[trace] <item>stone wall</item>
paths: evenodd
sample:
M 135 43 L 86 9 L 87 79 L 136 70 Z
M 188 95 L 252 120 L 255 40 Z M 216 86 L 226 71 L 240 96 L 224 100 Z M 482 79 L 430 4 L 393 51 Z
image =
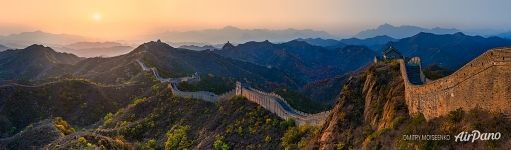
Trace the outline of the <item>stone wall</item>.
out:
M 302 112 L 291 107 L 281 96 L 274 93 L 269 93 L 261 91 L 251 88 L 242 87 L 239 81 L 236 85 L 236 95 L 244 96 L 250 101 L 256 103 L 262 107 L 278 116 L 283 119 L 293 119 L 297 124 L 301 125 L 303 124 L 318 125 L 323 123 L 331 112 L 332 111 L 327 111 L 319 113 L 314 114 L 310 114 Z
M 409 82 L 407 75 L 404 61 L 400 60 L 401 74 L 405 82 L 405 96 L 410 113 L 412 114 L 423 113 L 426 119 L 429 119 L 448 114 L 451 111 L 461 108 L 465 110 L 469 110 L 478 107 L 485 110 L 507 114 L 511 113 L 511 48 L 500 48 L 493 49 L 483 54 L 467 64 L 460 69 L 449 76 L 420 85 L 415 85 Z
M 220 95 L 207 91 L 202 91 L 188 92 L 182 91 L 177 88 L 177 84 L 186 81 L 201 80 L 196 73 L 194 76 L 189 77 L 175 78 L 162 78 L 155 67 L 149 68 L 142 63 L 141 61 L 137 60 L 143 71 L 152 71 L 153 75 L 161 82 L 171 82 L 168 86 L 171 90 L 174 95 L 181 97 L 199 99 L 204 100 L 210 102 L 215 102 L 221 99 L 227 99 L 237 95 L 246 97 L 250 101 L 254 102 L 259 105 L 283 119 L 291 119 L 295 120 L 298 125 L 305 124 L 315 125 L 322 124 L 331 112 L 332 111 L 327 111 L 315 114 L 310 114 L 299 111 L 291 107 L 280 95 L 273 93 L 267 93 L 256 89 L 244 87 L 237 81 L 235 89 Z

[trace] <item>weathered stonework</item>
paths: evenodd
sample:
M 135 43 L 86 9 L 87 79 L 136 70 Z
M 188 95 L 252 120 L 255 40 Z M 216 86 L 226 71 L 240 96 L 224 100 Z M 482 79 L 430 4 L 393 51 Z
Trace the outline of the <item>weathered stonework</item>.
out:
M 152 71 L 155 77 L 162 83 L 167 82 L 171 82 L 168 86 L 174 95 L 181 97 L 189 98 L 200 99 L 211 102 L 215 102 L 221 99 L 228 99 L 236 95 L 245 97 L 249 100 L 257 104 L 278 116 L 283 119 L 293 119 L 297 124 L 302 125 L 302 124 L 317 125 L 324 123 L 325 119 L 330 115 L 331 111 L 327 111 L 319 113 L 314 114 L 310 114 L 299 111 L 291 107 L 280 95 L 273 93 L 269 93 L 261 91 L 248 87 L 243 87 L 240 82 L 236 82 L 236 88 L 220 95 L 207 91 L 201 91 L 189 92 L 181 91 L 177 88 L 177 84 L 184 81 L 189 81 L 200 80 L 200 79 L 197 73 L 190 77 L 172 78 L 162 78 L 155 67 L 150 68 L 146 66 L 141 61 L 137 60 L 137 63 L 141 66 L 143 71 Z
M 331 114 L 331 110 L 319 113 L 314 114 L 310 114 L 302 112 L 291 107 L 280 95 L 273 93 L 269 93 L 261 91 L 251 88 L 244 87 L 237 81 L 235 92 L 236 90 L 236 95 L 243 96 L 247 98 L 248 100 L 253 102 L 259 105 L 269 111 L 275 114 L 283 119 L 293 119 L 297 124 L 302 125 L 302 124 L 317 125 L 323 124 L 327 117 Z
M 511 48 L 496 48 L 488 51 L 467 64 L 449 76 L 420 85 L 415 85 L 409 82 L 406 70 L 406 64 L 403 60 L 399 60 L 400 64 L 401 72 L 405 85 L 405 97 L 410 114 L 422 113 L 427 120 L 447 114 L 451 111 L 461 108 L 465 110 L 469 110 L 478 107 L 487 111 L 507 114 L 511 114 Z

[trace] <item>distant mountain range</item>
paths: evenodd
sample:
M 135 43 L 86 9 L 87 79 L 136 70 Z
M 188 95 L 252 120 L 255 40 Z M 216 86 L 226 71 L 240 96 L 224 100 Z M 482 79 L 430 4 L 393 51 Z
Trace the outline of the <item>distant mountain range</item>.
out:
M 497 36 L 502 38 L 511 39 L 511 31 L 503 33 L 497 35 Z
M 165 44 L 151 43 L 143 44 L 134 50 L 139 50 L 143 47 L 161 45 L 160 51 L 152 50 L 154 58 L 148 60 L 159 60 L 154 64 L 160 64 L 169 70 L 173 70 L 172 74 L 176 76 L 187 75 L 194 72 L 209 73 L 224 76 L 236 75 L 228 70 L 220 71 L 222 62 L 217 64 L 203 63 L 207 60 L 221 62 L 225 61 L 234 65 L 228 69 L 236 68 L 237 64 L 262 66 L 268 72 L 273 69 L 289 75 L 289 81 L 277 80 L 296 87 L 300 87 L 309 82 L 329 78 L 355 70 L 371 62 L 373 56 L 379 55 L 382 47 L 389 43 L 396 47 L 407 57 L 420 56 L 425 66 L 434 64 L 454 70 L 471 60 L 485 51 L 492 48 L 511 45 L 511 40 L 495 37 L 468 36 L 462 33 L 450 34 L 435 34 L 422 32 L 411 37 L 397 40 L 388 36 L 379 36 L 363 39 L 354 38 L 338 40 L 316 38 L 300 39 L 278 44 L 267 41 L 261 42 L 247 42 L 236 46 L 231 45 L 226 48 L 209 52 L 186 51 L 193 50 L 213 49 L 213 46 L 184 46 L 180 48 L 175 48 Z M 109 59 L 86 59 L 70 54 L 58 53 L 47 47 L 35 45 L 19 50 L 9 50 L 0 53 L 0 64 L 3 69 L 0 73 L 2 79 L 32 79 L 47 76 L 51 73 L 57 74 L 62 72 L 81 75 L 87 75 L 102 72 L 98 70 L 88 73 L 89 68 L 82 65 L 95 66 L 105 60 L 116 60 L 107 64 L 113 64 L 121 62 L 129 62 L 134 60 L 124 60 L 134 52 L 127 53 L 133 48 L 114 42 L 79 42 L 66 45 L 67 51 L 86 57 L 96 55 L 111 56 L 123 54 L 129 54 L 125 56 L 120 56 Z M 103 69 L 119 68 L 119 66 L 103 65 L 109 67 Z M 65 67 L 81 68 L 81 70 L 70 70 Z M 271 76 L 260 76 L 265 80 L 269 80 Z M 101 51 L 107 51 L 112 55 L 106 55 Z M 83 66 L 68 66 L 76 63 Z M 119 51 L 112 51 L 113 48 L 119 48 Z M 245 76 L 236 73 L 237 77 Z M 35 62 L 33 63 L 23 63 L 21 62 Z M 236 72 L 244 72 L 240 70 Z
M 0 45 L 0 51 L 3 51 L 8 49 L 10 48 L 3 45 Z
M 0 52 L 0 80 L 37 80 L 68 75 L 86 78 L 96 82 L 105 83 L 113 83 L 132 80 L 139 68 L 134 60 L 142 60 L 149 65 L 157 67 L 164 76 L 171 77 L 182 77 L 198 72 L 202 75 L 231 78 L 253 84 L 261 89 L 271 90 L 277 87 L 285 87 L 297 90 L 309 82 L 335 77 L 357 69 L 369 63 L 376 54 L 365 46 L 347 46 L 336 49 L 329 49 L 318 46 L 314 46 L 302 41 L 292 41 L 279 44 L 275 44 L 268 41 L 262 42 L 250 42 L 230 47 L 233 49 L 226 49 L 210 51 L 198 51 L 172 47 L 162 42 L 150 42 L 143 44 L 126 54 L 108 58 L 83 58 L 70 54 L 56 52 L 51 48 L 40 45 L 33 45 L 23 49 L 11 50 Z M 114 43 L 76 43 L 68 46 L 86 49 L 99 45 L 110 46 L 118 46 Z
M 384 24 L 379 26 L 375 29 L 370 29 L 362 31 L 355 35 L 354 37 L 359 38 L 370 38 L 372 37 L 385 35 L 390 37 L 399 39 L 412 36 L 421 32 L 424 32 L 438 34 L 450 34 L 458 32 L 462 32 L 457 29 L 452 29 L 435 27 L 435 28 L 430 29 L 414 26 L 407 25 L 399 26 L 395 26 L 388 24 Z
M 0 43 L 1 43 L 8 47 L 15 48 L 23 48 L 29 46 L 33 44 L 41 44 L 53 46 L 58 45 L 63 45 L 78 42 L 87 41 L 91 40 L 88 38 L 76 35 L 62 34 L 57 34 L 49 33 L 41 31 L 36 31 L 32 32 L 24 32 L 16 34 L 13 34 L 5 36 L 0 36 Z
M 489 49 L 504 46 L 511 46 L 511 40 L 495 37 L 491 37 L 487 38 L 479 36 L 472 36 L 466 35 L 460 32 L 453 34 L 440 34 L 424 33 L 423 32 L 408 38 L 404 38 L 391 44 L 399 50 L 404 56 L 410 57 L 419 56 L 423 64 L 427 66 L 429 65 L 436 64 L 452 70 L 456 70 L 465 64 Z
M 210 45 L 199 46 L 193 45 L 184 45 L 177 47 L 180 48 L 186 49 L 199 51 L 206 50 L 213 50 L 217 49 L 217 48 Z
M 256 64 L 270 68 L 275 68 L 284 71 L 297 81 L 300 81 L 301 85 L 311 81 L 327 78 L 353 71 L 371 62 L 376 53 L 363 46 L 348 46 L 341 48 L 333 49 L 329 49 L 319 46 L 314 46 L 307 43 L 308 42 L 294 40 L 289 42 L 279 44 L 275 44 L 268 41 L 258 42 L 249 42 L 235 46 L 226 46 L 222 49 L 214 52 L 225 57 L 231 58 Z
M 366 46 L 375 51 L 379 53 L 383 47 L 383 45 L 388 44 L 386 43 L 395 41 L 399 40 L 385 35 L 379 35 L 381 36 L 377 36 L 363 39 L 355 38 L 344 39 L 340 40 L 340 42 L 351 45 L 362 45 Z
M 235 27 L 229 26 L 219 29 L 210 29 L 194 31 L 179 32 L 175 31 L 171 32 L 167 32 L 148 36 L 145 40 L 161 39 L 162 41 L 175 42 L 204 42 L 212 44 L 224 43 L 228 41 L 235 43 L 242 43 L 250 41 L 259 41 L 268 40 L 274 42 L 283 42 L 288 41 L 299 38 L 333 38 L 334 36 L 326 32 L 322 31 L 318 31 L 307 29 L 303 30 L 291 29 L 280 30 L 258 29 L 242 29 Z
M 361 39 L 357 38 L 353 38 L 338 40 L 331 39 L 313 38 L 302 39 L 302 38 L 297 39 L 297 41 L 304 41 L 312 45 L 325 47 L 326 48 L 330 49 L 341 48 L 348 45 L 358 45 L 365 46 L 376 52 L 381 52 L 382 47 L 389 42 L 396 41 L 398 40 L 385 35 L 381 36 L 377 36 L 369 38 Z
M 109 57 L 120 55 L 128 52 L 133 49 L 133 47 L 125 45 L 115 42 L 86 42 L 94 40 L 88 38 L 76 35 L 64 34 L 57 34 L 49 33 L 41 31 L 35 31 L 33 32 L 25 32 L 4 36 L 0 36 L 0 51 L 6 50 L 7 47 L 12 48 L 24 48 L 33 44 L 47 45 L 53 48 L 58 51 L 63 52 L 72 53 L 81 57 L 96 57 L 100 56 Z
M 330 39 L 316 38 L 299 38 L 295 40 L 298 41 L 302 41 L 307 42 L 307 43 L 315 46 L 319 46 L 331 49 L 340 48 L 341 48 L 347 45 L 346 44 L 334 39 Z
M 103 83 L 114 83 L 131 80 L 134 76 L 140 72 L 140 68 L 134 60 L 142 60 L 149 65 L 159 68 L 160 72 L 167 77 L 180 77 L 190 75 L 197 71 L 202 75 L 206 75 L 235 78 L 241 80 L 245 77 L 247 82 L 260 83 L 271 83 L 296 86 L 296 83 L 291 78 L 280 71 L 275 69 L 271 69 L 253 64 L 223 57 L 214 53 L 206 51 L 196 51 L 184 49 L 178 49 L 161 42 L 150 42 L 140 45 L 128 54 L 107 58 L 90 58 L 84 59 L 71 54 L 61 53 L 57 52 L 50 48 L 39 45 L 33 45 L 24 49 L 10 50 L 0 52 L 0 80 L 37 80 L 68 75 L 80 77 Z
M 120 43 L 114 42 L 76 42 L 78 43 L 74 43 L 60 47 L 55 47 L 56 50 L 61 52 L 65 52 L 72 53 L 78 56 L 83 57 L 100 57 L 98 56 L 106 57 L 119 56 L 117 55 L 125 54 L 129 52 L 133 49 L 133 47 L 124 45 Z

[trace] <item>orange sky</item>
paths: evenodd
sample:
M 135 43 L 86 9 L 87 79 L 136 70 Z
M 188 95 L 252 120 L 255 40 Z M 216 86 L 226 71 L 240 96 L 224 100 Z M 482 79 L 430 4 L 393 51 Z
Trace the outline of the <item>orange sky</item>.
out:
M 406 0 L 387 0 L 383 1 L 355 0 L 0 0 L 0 34 L 39 30 L 55 33 L 64 33 L 75 34 L 105 39 L 124 39 L 146 34 L 174 30 L 181 31 L 212 28 L 220 28 L 228 25 L 244 28 L 265 28 L 276 29 L 295 28 L 299 29 L 310 28 L 318 30 L 326 30 L 335 34 L 346 33 L 354 33 L 369 27 L 374 27 L 385 22 L 397 25 L 404 24 L 410 24 L 428 27 L 440 26 L 447 27 L 453 27 L 471 25 L 487 26 L 488 24 L 506 26 L 511 25 L 511 21 L 505 22 L 496 22 L 488 19 L 511 20 L 507 6 L 508 1 L 489 3 L 483 1 L 465 0 L 454 0 L 447 2 L 443 0 L 418 1 Z M 488 17 L 506 13 L 507 17 Z M 462 2 L 466 5 L 455 4 Z M 505 7 L 500 9 L 494 7 Z
M 279 1 L 269 0 L 248 1 L 240 0 L 118 0 L 26 0 L 6 1 L 2 0 L 0 13 L 9 15 L 0 15 L 0 23 L 4 26 L 16 26 L 21 29 L 43 30 L 48 32 L 78 34 L 92 37 L 109 38 L 119 38 L 133 36 L 153 32 L 160 32 L 168 30 L 176 30 L 180 31 L 210 28 L 219 28 L 229 25 L 245 28 L 329 28 L 323 24 L 335 24 L 334 20 L 321 17 L 327 10 L 321 12 L 318 8 L 330 7 L 323 3 L 314 3 L 310 0 L 283 0 Z M 324 22 L 320 26 L 317 22 Z M 294 4 L 291 8 L 290 4 Z

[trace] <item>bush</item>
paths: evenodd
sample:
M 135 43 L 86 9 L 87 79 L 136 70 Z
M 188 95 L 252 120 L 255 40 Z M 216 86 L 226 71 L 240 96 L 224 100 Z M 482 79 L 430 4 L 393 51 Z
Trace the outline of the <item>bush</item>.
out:
M 156 140 L 152 139 L 151 139 L 147 141 L 144 147 L 146 147 L 144 148 L 148 150 L 152 150 L 156 149 Z
M 190 130 L 190 126 L 184 126 L 178 125 L 180 126 L 176 126 L 167 132 L 167 140 L 165 143 L 165 149 L 168 150 L 176 150 L 189 149 L 191 146 L 191 141 L 189 141 L 188 136 L 188 131 Z
M 449 112 L 448 117 L 450 121 L 455 122 L 456 122 L 456 123 L 461 121 L 464 115 L 464 111 L 460 108 L 459 108 L 454 111 Z
M 64 119 L 60 117 L 56 117 L 54 123 L 55 127 L 64 135 L 68 135 L 76 131 L 75 130 L 75 129 L 70 126 Z
M 231 149 L 229 148 L 229 144 L 228 146 L 224 141 L 223 143 L 223 139 L 224 137 L 222 136 L 217 136 L 213 146 L 215 150 L 227 150 Z
M 143 97 L 145 98 L 138 98 L 133 101 L 133 105 L 135 105 L 135 106 L 142 103 L 146 101 L 147 98 Z
M 291 127 L 295 127 L 295 123 L 293 119 L 288 118 L 288 119 L 285 120 L 280 122 L 280 125 L 281 129 L 287 129 Z
M 78 144 L 77 146 L 81 148 L 79 149 L 91 149 L 93 146 L 93 144 L 88 142 L 84 137 L 80 137 L 78 140 Z
M 111 113 L 109 113 L 105 115 L 103 119 L 104 120 L 103 125 L 105 126 L 109 125 L 112 121 L 113 118 L 113 114 Z
M 312 126 L 304 125 L 300 125 L 302 126 L 298 126 L 292 127 L 286 130 L 282 138 L 281 139 L 281 144 L 284 149 L 304 149 L 308 144 L 309 146 L 311 141 L 319 132 L 319 128 Z

